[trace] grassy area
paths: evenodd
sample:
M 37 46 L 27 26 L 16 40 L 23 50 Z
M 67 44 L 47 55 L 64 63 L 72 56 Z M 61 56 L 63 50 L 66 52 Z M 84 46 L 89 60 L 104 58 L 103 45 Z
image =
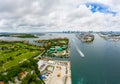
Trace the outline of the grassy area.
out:
M 0 72 L 8 69 L 14 66 L 18 65 L 18 64 L 26 59 L 28 59 L 35 56 L 39 55 L 39 54 L 43 52 L 39 50 L 41 49 L 37 46 L 26 44 L 19 42 L 9 42 L 7 43 L 0 43 Z

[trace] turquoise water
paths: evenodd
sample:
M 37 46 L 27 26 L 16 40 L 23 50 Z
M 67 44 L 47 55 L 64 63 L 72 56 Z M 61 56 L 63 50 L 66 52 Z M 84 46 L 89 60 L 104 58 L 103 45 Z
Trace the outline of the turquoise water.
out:
M 30 40 L 31 43 L 33 43 L 33 40 L 42 39 L 54 38 L 61 37 L 68 37 L 70 40 L 70 56 L 71 56 L 68 60 L 72 61 L 71 62 L 72 80 L 72 84 L 120 84 L 120 42 L 113 42 L 107 41 L 103 39 L 96 34 L 95 35 L 95 39 L 93 43 L 81 43 L 81 41 L 80 40 L 76 38 L 74 34 L 52 34 L 52 36 L 48 35 L 42 36 L 39 37 L 41 38 L 30 39 L 32 38 L 26 39 L 26 40 Z M 0 37 L 0 39 L 9 40 L 25 40 L 25 39 L 18 38 L 12 37 Z M 83 53 L 84 54 L 84 58 L 79 52 L 79 51 Z M 65 59 L 59 59 L 62 60 L 67 60 Z
M 73 78 L 72 81 L 73 84 L 120 84 L 120 42 L 114 42 L 106 41 L 98 36 L 99 35 L 95 35 L 95 39 L 93 43 L 89 44 L 82 43 L 75 37 L 72 38 L 76 40 L 73 42 L 75 43 L 71 42 L 72 49 L 71 47 L 71 53 L 72 75 Z M 77 51 L 75 47 L 76 44 L 83 53 L 84 55 L 84 57 L 81 57 Z

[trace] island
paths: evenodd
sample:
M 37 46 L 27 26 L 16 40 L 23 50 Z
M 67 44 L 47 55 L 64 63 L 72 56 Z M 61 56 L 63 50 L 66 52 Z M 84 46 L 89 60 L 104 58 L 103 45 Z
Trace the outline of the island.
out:
M 90 34 L 76 34 L 76 37 L 81 40 L 81 41 L 85 43 L 89 43 L 94 41 L 94 35 Z
M 39 43 L 43 43 L 43 47 L 45 48 L 45 56 L 50 57 L 54 57 L 67 58 L 70 56 L 69 53 L 69 42 L 68 38 L 54 38 L 54 39 L 40 40 L 36 40 L 35 42 Z
M 97 34 L 99 35 L 99 36 L 108 41 L 109 39 L 109 41 L 116 42 L 120 41 L 120 33 L 115 33 L 105 32 L 101 32 Z
M 38 36 L 31 34 L 27 34 L 19 33 L 21 34 L 18 33 L 16 34 L 1 34 L 0 37 L 3 36 L 8 37 L 12 37 L 25 38 L 38 38 Z

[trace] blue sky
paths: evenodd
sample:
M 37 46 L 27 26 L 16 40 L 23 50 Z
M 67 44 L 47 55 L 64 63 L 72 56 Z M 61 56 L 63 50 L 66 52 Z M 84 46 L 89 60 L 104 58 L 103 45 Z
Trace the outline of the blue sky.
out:
M 112 14 L 114 16 L 118 13 L 112 10 L 111 9 L 109 6 L 99 3 L 94 3 L 96 2 L 92 3 L 86 3 L 86 5 L 89 9 L 90 6 L 90 8 L 93 13 L 98 12 L 104 13 L 107 14 Z
M 120 31 L 120 0 L 76 0 L 32 0 L 0 0 L 0 32 L 44 32 L 53 31 L 51 32 L 60 31 L 66 31 L 70 30 L 77 31 Z

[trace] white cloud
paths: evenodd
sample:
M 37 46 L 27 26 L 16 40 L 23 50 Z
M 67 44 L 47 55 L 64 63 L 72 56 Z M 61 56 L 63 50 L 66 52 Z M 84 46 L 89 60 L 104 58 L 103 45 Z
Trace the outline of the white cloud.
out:
M 57 31 L 72 30 L 89 31 L 87 30 L 99 31 L 103 30 L 104 31 L 120 31 L 120 12 L 119 14 L 120 8 L 120 4 L 119 6 L 120 1 L 118 0 L 95 0 L 51 0 L 8 0 L 0 0 L 0 32 L 32 32 L 51 31 Z M 107 14 L 98 12 L 94 13 L 91 12 L 90 8 L 87 8 L 85 5 L 86 2 L 95 2 L 104 4 L 110 7 L 110 9 L 115 11 L 117 12 L 116 16 L 112 16 L 111 14 Z

